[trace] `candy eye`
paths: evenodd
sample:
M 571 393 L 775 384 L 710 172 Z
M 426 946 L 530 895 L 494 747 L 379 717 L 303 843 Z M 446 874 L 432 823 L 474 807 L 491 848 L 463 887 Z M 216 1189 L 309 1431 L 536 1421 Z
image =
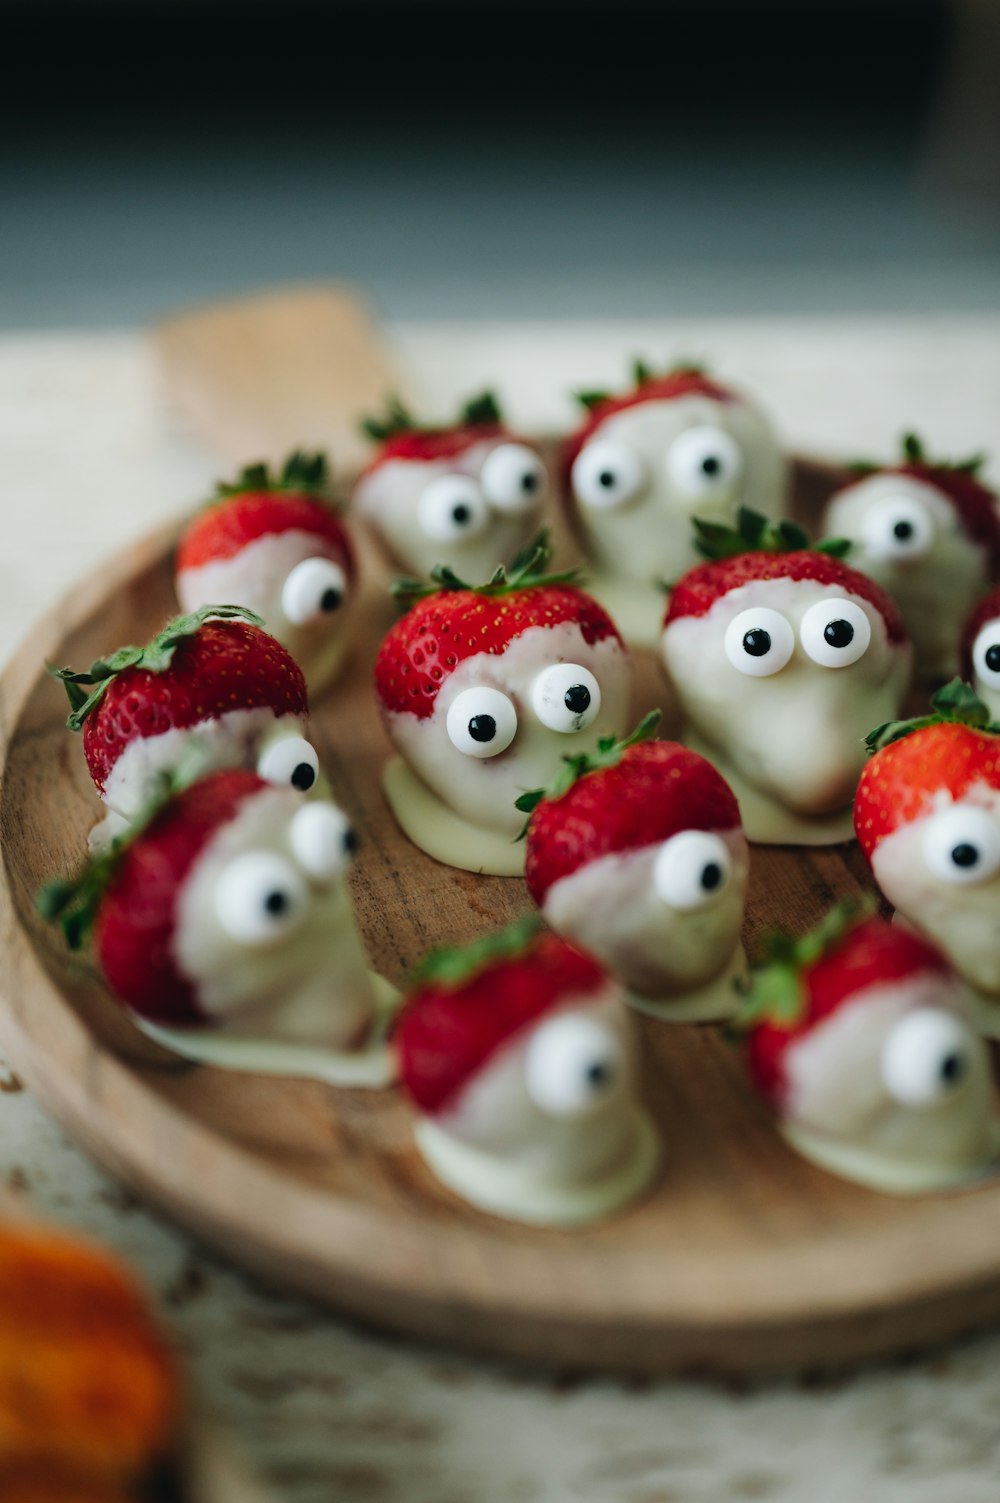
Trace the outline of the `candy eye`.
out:
M 972 655 L 975 674 L 986 685 L 993 688 L 1000 688 L 1000 620 L 993 620 L 982 628 L 976 638 Z
M 483 533 L 489 522 L 489 507 L 478 485 L 470 477 L 456 474 L 438 476 L 423 489 L 418 504 L 418 520 L 423 533 L 434 541 L 445 542 L 476 537 Z
M 484 460 L 479 481 L 488 500 L 501 511 L 518 513 L 534 509 L 544 495 L 547 488 L 547 473 L 539 456 L 527 446 L 516 444 L 502 444 L 492 450 Z
M 282 609 L 288 620 L 297 626 L 331 616 L 339 610 L 347 594 L 347 580 L 344 570 L 332 560 L 318 557 L 304 560 L 294 568 L 286 578 L 281 595 Z
M 513 741 L 517 728 L 517 716 L 512 702 L 499 691 L 488 687 L 472 687 L 459 693 L 448 708 L 446 726 L 449 738 L 456 749 L 466 755 L 481 759 L 493 757 L 504 751 Z
M 667 452 L 666 463 L 669 477 L 680 489 L 697 497 L 713 497 L 733 493 L 742 473 L 743 465 L 742 451 L 730 434 L 710 423 L 687 429 L 674 440 Z
M 871 638 L 871 625 L 866 613 L 854 603 L 844 599 L 829 599 L 817 603 L 807 610 L 800 625 L 800 637 L 804 651 L 817 665 L 834 668 L 846 667 L 859 660 L 868 648 Z
M 614 1032 L 596 1019 L 579 1013 L 569 1013 L 551 1020 L 538 1028 L 528 1045 L 525 1061 L 525 1079 L 529 1095 L 543 1113 L 558 1118 L 570 1118 L 586 1115 L 597 1110 L 622 1087 L 627 1066 L 620 1040 Z
M 297 811 L 292 820 L 290 834 L 292 850 L 301 867 L 312 877 L 320 881 L 331 881 L 346 871 L 357 849 L 357 837 L 345 813 L 331 802 L 314 802 L 306 805 Z
M 224 930 L 233 939 L 250 947 L 263 948 L 279 943 L 299 927 L 308 904 L 308 892 L 299 874 L 291 863 L 279 855 L 268 852 L 250 852 L 233 860 L 220 877 L 215 893 L 216 912 Z
M 554 731 L 566 734 L 582 731 L 595 720 L 601 708 L 601 691 L 597 679 L 587 669 L 575 664 L 556 664 L 542 672 L 533 682 L 531 692 L 532 706 L 537 717 L 545 726 Z
M 609 509 L 623 506 L 643 489 L 646 479 L 643 462 L 635 451 L 622 444 L 606 440 L 596 440 L 581 451 L 572 467 L 572 487 L 575 495 L 582 505 L 595 509 Z
M 956 1093 L 969 1079 L 976 1046 L 974 1038 L 961 1019 L 946 1011 L 935 1008 L 921 1008 L 910 1013 L 893 1028 L 884 1045 L 881 1058 L 882 1079 L 890 1095 L 904 1105 L 916 1108 L 927 1108 Z
M 728 886 L 732 875 L 732 859 L 727 846 L 719 836 L 703 831 L 689 830 L 681 832 L 664 842 L 657 855 L 653 869 L 653 885 L 658 896 L 667 906 L 682 912 L 690 912 L 710 904 L 723 893 Z
M 258 759 L 257 768 L 258 775 L 266 781 L 280 785 L 288 785 L 304 793 L 313 787 L 318 777 L 319 765 L 316 750 L 302 737 L 287 736 L 271 743 L 265 748 Z
M 923 851 L 927 865 L 933 874 L 950 884 L 967 885 L 987 880 L 1000 868 L 1000 829 L 985 810 L 965 805 L 956 805 L 930 818 L 923 837 Z
M 904 495 L 888 496 L 872 505 L 864 519 L 861 530 L 862 539 L 867 551 L 873 558 L 886 561 L 901 561 L 923 559 L 929 552 L 934 542 L 934 529 L 932 520 L 925 506 L 919 501 Z
M 795 643 L 793 630 L 786 618 L 774 610 L 758 607 L 743 611 L 732 620 L 726 630 L 724 644 L 727 657 L 732 665 L 746 675 L 763 677 L 778 673 L 791 659 Z

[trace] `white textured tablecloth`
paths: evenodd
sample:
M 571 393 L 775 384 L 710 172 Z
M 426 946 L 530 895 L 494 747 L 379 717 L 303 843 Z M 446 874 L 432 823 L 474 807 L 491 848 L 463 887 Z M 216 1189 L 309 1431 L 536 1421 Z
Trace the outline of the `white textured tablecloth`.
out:
M 273 1296 L 210 1256 L 144 1209 L 88 1163 L 7 1071 L 0 1070 L 0 1174 L 54 1218 L 92 1232 L 122 1252 L 144 1275 L 188 1358 L 202 1402 L 230 1430 L 286 1503 L 819 1503 L 995 1503 L 1000 1491 L 1000 1336 L 987 1337 L 928 1359 L 819 1385 L 800 1383 L 733 1390 L 687 1384 L 560 1384 L 363 1334 L 307 1305 Z M 474 326 L 408 326 L 390 332 L 403 369 L 430 411 L 445 413 L 457 397 L 496 384 L 516 420 L 527 427 L 559 425 L 569 414 L 566 389 L 618 384 L 629 355 L 702 357 L 761 394 L 791 445 L 818 453 L 881 456 L 905 427 L 918 429 L 937 452 L 960 456 L 985 448 L 1000 456 L 1000 318 L 857 324 L 832 322 Z M 151 348 L 140 334 L 6 337 L 0 346 L 0 657 L 60 593 L 122 543 L 199 498 L 219 466 L 176 432 L 161 406 Z

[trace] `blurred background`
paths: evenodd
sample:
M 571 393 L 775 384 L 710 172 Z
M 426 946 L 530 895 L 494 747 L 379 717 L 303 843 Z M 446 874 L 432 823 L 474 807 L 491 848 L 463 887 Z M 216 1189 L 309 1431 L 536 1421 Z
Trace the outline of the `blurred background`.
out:
M 363 283 L 389 320 L 880 312 L 976 312 L 1000 305 L 1000 11 L 992 0 L 573 0 L 400 0 L 78 3 L 0 0 L 6 58 L 0 102 L 0 329 L 114 326 L 145 322 L 179 305 L 278 281 L 335 277 Z

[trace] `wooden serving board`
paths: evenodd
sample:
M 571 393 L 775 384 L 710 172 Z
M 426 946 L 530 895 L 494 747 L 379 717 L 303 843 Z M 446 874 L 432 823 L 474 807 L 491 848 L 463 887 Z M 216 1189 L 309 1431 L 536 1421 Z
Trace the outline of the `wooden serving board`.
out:
M 645 1057 L 645 1092 L 667 1147 L 662 1179 L 648 1200 L 605 1224 L 571 1233 L 530 1229 L 477 1214 L 434 1183 L 413 1149 L 405 1107 L 394 1092 L 338 1092 L 317 1083 L 228 1074 L 182 1062 L 142 1037 L 86 966 L 71 958 L 32 907 L 42 880 L 75 864 L 98 810 L 78 741 L 64 730 L 61 689 L 44 674 L 43 661 L 82 663 L 126 640 L 145 640 L 173 609 L 170 535 L 158 535 L 100 570 L 35 630 L 2 679 L 0 1045 L 45 1105 L 108 1170 L 233 1260 L 269 1280 L 315 1296 L 356 1318 L 411 1335 L 554 1367 L 649 1372 L 738 1371 L 833 1365 L 922 1346 L 1000 1318 L 1000 1182 L 948 1196 L 896 1201 L 843 1184 L 802 1162 L 785 1146 L 744 1081 L 738 1052 L 713 1027 L 671 1027 L 638 1017 Z M 390 614 L 377 565 L 368 557 L 365 628 L 347 675 L 315 709 L 317 741 L 336 793 L 364 836 L 352 887 L 373 964 L 396 983 L 431 945 L 470 938 L 529 907 L 524 883 L 445 869 L 410 846 L 396 829 L 379 794 L 378 771 L 388 751 L 370 694 L 371 663 Z M 821 851 L 754 849 L 747 940 L 752 954 L 762 930 L 776 921 L 804 931 L 840 896 L 870 885 L 860 852 L 850 846 Z M 635 718 L 663 696 L 653 657 L 640 661 Z M 799 466 L 799 502 L 810 512 L 832 477 Z

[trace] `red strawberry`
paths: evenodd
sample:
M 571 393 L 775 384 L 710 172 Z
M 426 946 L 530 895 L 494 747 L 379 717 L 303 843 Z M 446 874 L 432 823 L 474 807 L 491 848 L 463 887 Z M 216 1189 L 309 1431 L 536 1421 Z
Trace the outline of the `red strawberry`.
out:
M 454 1103 L 464 1088 L 484 1068 L 495 1053 L 546 1014 L 571 1001 L 598 993 L 607 985 L 607 978 L 597 963 L 550 934 L 539 934 L 533 921 L 481 941 L 465 950 L 433 955 L 398 1021 L 395 1036 L 399 1051 L 402 1083 L 418 1109 L 428 1115 L 438 1115 Z
M 946 977 L 952 974 L 948 962 L 932 944 L 911 932 L 876 918 L 853 923 L 836 910 L 817 931 L 796 944 L 784 944 L 781 959 L 756 977 L 743 1023 L 748 1027 L 747 1056 L 751 1074 L 759 1090 L 778 1108 L 784 1104 L 789 1086 L 788 1065 L 797 1047 L 840 1009 L 849 1006 L 868 988 L 901 982 L 928 972 Z
M 268 708 L 276 719 L 285 716 L 307 717 L 308 701 L 303 673 L 289 653 L 255 623 L 256 618 L 240 607 L 212 606 L 170 622 L 146 648 L 123 647 L 106 660 L 97 660 L 86 673 L 66 668 L 52 671 L 65 685 L 72 708 L 67 724 L 72 730 L 83 730 L 84 750 L 91 775 L 102 794 L 118 759 L 133 743 L 162 735 L 170 730 L 185 730 L 233 711 Z
M 705 758 L 676 743 L 647 740 L 660 716 L 654 711 L 624 743 L 602 742 L 596 755 L 570 758 L 564 774 L 549 792 L 526 794 L 517 804 L 525 812 L 532 810 L 527 835 L 525 875 L 529 891 L 540 907 L 550 886 L 599 858 L 663 842 L 683 830 L 726 831 L 740 828 L 739 806 L 727 783 Z

